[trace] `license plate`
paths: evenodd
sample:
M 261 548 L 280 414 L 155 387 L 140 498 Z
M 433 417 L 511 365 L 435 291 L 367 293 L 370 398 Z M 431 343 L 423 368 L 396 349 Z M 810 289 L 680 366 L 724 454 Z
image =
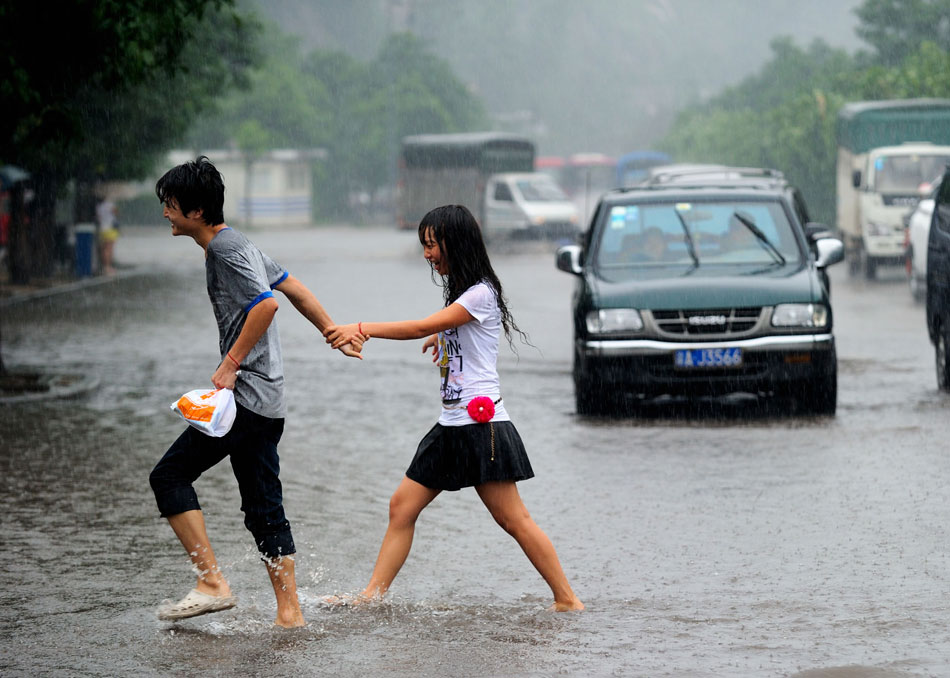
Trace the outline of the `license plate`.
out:
M 679 368 L 707 368 L 734 367 L 742 365 L 742 348 L 734 347 L 732 348 L 709 348 L 676 350 L 674 356 L 674 367 Z

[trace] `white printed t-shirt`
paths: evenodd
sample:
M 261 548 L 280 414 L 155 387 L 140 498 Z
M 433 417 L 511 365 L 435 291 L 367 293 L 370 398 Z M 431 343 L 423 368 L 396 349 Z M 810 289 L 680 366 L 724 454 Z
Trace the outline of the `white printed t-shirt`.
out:
M 485 396 L 494 401 L 500 398 L 500 383 L 497 371 L 497 358 L 500 336 L 502 328 L 500 311 L 493 288 L 485 282 L 480 282 L 467 289 L 454 303 L 460 303 L 475 319 L 459 327 L 440 332 L 438 339 L 439 358 L 437 362 L 440 368 L 443 409 L 438 423 L 444 426 L 459 426 L 476 423 L 467 412 L 466 406 L 474 397 Z M 492 421 L 510 421 L 502 401 L 495 404 L 495 414 Z

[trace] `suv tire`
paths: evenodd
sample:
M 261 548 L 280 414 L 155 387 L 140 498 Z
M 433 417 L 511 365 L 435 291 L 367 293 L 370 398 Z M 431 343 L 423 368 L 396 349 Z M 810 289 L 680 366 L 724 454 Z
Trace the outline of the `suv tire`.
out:
M 947 323 L 945 321 L 939 328 L 936 334 L 935 349 L 935 365 L 938 389 L 945 392 L 950 391 L 950 337 L 948 333 Z
M 798 401 L 799 410 L 806 413 L 821 416 L 832 416 L 836 414 L 837 394 L 837 371 L 836 356 L 833 351 L 825 373 L 814 381 L 807 384 L 801 389 Z
M 575 407 L 577 415 L 588 416 L 601 416 L 618 414 L 622 400 L 622 396 L 618 396 L 616 392 L 607 389 L 600 383 L 594 383 L 586 379 L 580 378 L 575 380 Z

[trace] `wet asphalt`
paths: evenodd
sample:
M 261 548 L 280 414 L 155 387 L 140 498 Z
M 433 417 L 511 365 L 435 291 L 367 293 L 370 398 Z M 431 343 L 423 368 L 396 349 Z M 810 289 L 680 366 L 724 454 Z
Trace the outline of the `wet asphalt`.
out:
M 570 276 L 555 269 L 550 243 L 521 243 L 492 254 L 516 320 L 534 344 L 503 351 L 499 363 L 506 406 L 524 438 L 537 477 L 519 485 L 525 504 L 552 539 L 573 586 L 589 608 L 583 614 L 549 614 L 550 593 L 514 542 L 496 526 L 471 490 L 441 495 L 420 517 L 414 548 L 387 601 L 364 609 L 327 609 L 320 596 L 363 588 L 385 528 L 388 501 L 421 438 L 438 416 L 437 375 L 417 342 L 369 341 L 364 361 L 347 360 L 327 349 L 316 332 L 285 302 L 279 313 L 290 407 L 281 453 L 285 501 L 298 546 L 297 573 L 307 627 L 290 633 L 273 630 L 273 597 L 240 514 L 236 486 L 226 463 L 215 468 L 196 484 L 213 543 L 240 601 L 234 610 L 175 624 L 159 622 L 153 612 L 162 599 L 180 597 L 192 584 L 188 561 L 157 512 L 147 482 L 148 471 L 182 428 L 167 407 L 181 392 L 207 384 L 216 363 L 217 339 L 197 246 L 156 228 L 125 229 L 115 254 L 127 267 L 116 280 L 2 307 L 2 354 L 8 365 L 93 374 L 99 386 L 72 399 L 0 404 L 0 530 L 3 553 L 0 595 L 0 672 L 4 675 L 277 675 L 396 676 L 735 676 L 866 677 L 947 675 L 950 664 L 947 550 L 950 398 L 938 392 L 922 306 L 913 302 L 900 269 L 883 269 L 877 281 L 849 277 L 843 264 L 831 271 L 839 364 L 839 406 L 835 418 L 803 418 L 784 408 L 743 398 L 655 404 L 636 414 L 590 419 L 574 415 L 571 377 Z M 253 240 L 313 289 L 338 322 L 424 317 L 442 306 L 413 232 L 341 227 L 250 233 Z

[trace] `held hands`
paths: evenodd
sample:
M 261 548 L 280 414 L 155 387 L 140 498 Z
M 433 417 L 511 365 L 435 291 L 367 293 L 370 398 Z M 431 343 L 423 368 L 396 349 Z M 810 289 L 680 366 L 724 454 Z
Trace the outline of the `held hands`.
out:
M 363 358 L 361 354 L 362 344 L 357 344 L 357 342 L 352 342 L 341 345 L 339 349 L 345 356 L 352 357 L 362 360 Z
M 327 327 L 323 333 L 328 344 L 334 349 L 339 349 L 346 355 L 354 357 L 363 358 L 359 354 L 362 348 L 363 343 L 369 340 L 370 336 L 360 332 L 359 323 L 344 325 L 332 325 Z

